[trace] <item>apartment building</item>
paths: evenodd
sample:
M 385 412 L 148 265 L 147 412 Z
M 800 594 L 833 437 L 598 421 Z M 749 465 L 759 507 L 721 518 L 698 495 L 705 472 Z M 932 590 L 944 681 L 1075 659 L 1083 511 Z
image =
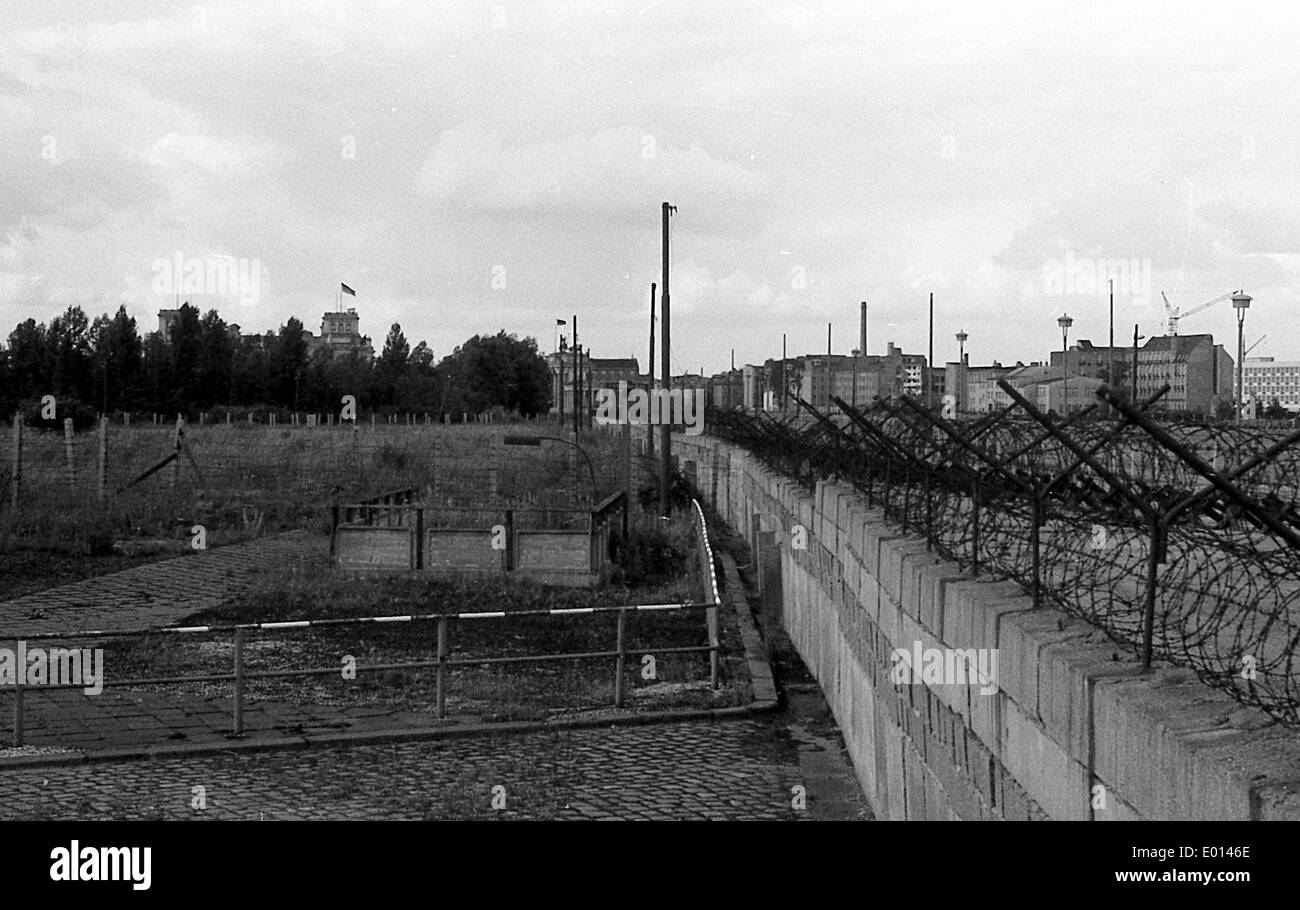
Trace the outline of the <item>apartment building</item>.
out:
M 1300 410 L 1300 361 L 1277 361 L 1270 357 L 1247 357 L 1242 368 L 1242 379 L 1246 394 L 1253 397 L 1260 409 L 1268 407 L 1274 399 L 1289 410 Z
M 1153 395 L 1166 383 L 1172 388 L 1158 404 L 1164 410 L 1205 415 L 1212 415 L 1220 399 L 1231 400 L 1233 396 L 1233 378 L 1234 362 L 1221 345 L 1216 345 L 1211 334 L 1160 336 L 1148 340 L 1138 353 L 1137 395 L 1140 400 Z

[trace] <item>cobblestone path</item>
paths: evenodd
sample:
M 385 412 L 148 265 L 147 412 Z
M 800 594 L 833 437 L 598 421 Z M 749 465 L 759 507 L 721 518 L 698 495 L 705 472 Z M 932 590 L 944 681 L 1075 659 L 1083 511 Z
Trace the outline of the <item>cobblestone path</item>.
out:
M 290 533 L 208 550 L 145 565 L 0 602 L 0 638 L 10 641 L 39 633 L 104 629 L 128 630 L 173 624 L 202 610 L 218 606 L 261 573 L 284 570 L 290 563 L 324 555 L 329 541 L 300 532 Z
M 819 818 L 821 808 L 815 792 L 808 792 L 805 809 L 795 808 L 802 782 L 796 748 L 772 749 L 773 724 L 755 719 L 606 728 L 393 744 L 22 769 L 0 772 L 0 819 L 108 820 L 125 819 L 537 819 L 786 820 Z

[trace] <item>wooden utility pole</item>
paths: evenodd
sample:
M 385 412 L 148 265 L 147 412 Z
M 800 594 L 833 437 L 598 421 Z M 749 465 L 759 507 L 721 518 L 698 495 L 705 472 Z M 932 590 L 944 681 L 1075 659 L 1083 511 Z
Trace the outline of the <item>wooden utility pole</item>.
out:
M 828 321 L 827 330 L 827 368 L 826 372 L 827 380 L 827 389 L 826 404 L 825 406 L 829 411 L 831 398 L 833 391 L 832 387 L 833 377 L 831 362 L 832 350 L 832 323 Z
M 932 291 L 929 296 L 929 340 L 928 353 L 925 374 L 925 404 L 927 408 L 933 407 L 934 403 L 933 388 L 933 371 L 934 317 L 934 296 Z
M 582 377 L 578 374 L 577 353 L 577 313 L 573 313 L 573 441 L 577 442 L 577 396 L 582 394 L 581 383 Z
M 1114 304 L 1113 277 L 1109 282 L 1109 341 L 1107 387 L 1116 392 L 1116 380 L 1114 368 L 1114 350 L 1115 346 L 1114 331 Z M 1109 405 L 1108 410 L 1112 417 L 1116 411 L 1113 405 Z
M 665 201 L 662 205 L 662 282 L 663 286 L 662 305 L 662 339 L 661 343 L 662 363 L 661 375 L 664 386 L 671 394 L 670 331 L 669 238 L 669 218 L 675 208 Z M 669 477 L 671 469 L 671 428 L 669 422 L 670 415 L 660 414 L 661 450 L 660 495 L 661 514 L 666 518 L 670 513 L 669 490 Z
M 1131 379 L 1131 401 L 1136 407 L 1138 390 L 1137 388 L 1138 378 L 1138 354 L 1139 326 L 1135 323 L 1133 338 L 1133 373 Z
M 788 386 L 786 333 L 783 333 L 782 340 L 782 355 L 781 378 L 782 383 L 781 404 L 782 414 L 786 410 L 789 385 Z
M 652 282 L 650 286 L 650 318 L 649 341 L 649 389 L 650 401 L 653 402 L 655 383 L 655 367 L 654 363 L 655 349 L 655 328 L 656 284 Z M 647 422 L 647 451 L 650 456 L 654 456 L 654 433 L 652 425 Z

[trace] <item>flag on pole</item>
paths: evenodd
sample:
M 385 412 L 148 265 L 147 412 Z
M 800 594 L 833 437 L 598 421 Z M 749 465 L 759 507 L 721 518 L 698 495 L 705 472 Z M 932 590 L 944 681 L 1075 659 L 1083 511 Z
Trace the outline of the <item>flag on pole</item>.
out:
M 556 325 L 558 326 L 563 325 L 567 325 L 567 321 L 562 319 L 557 319 L 556 321 Z
M 341 289 L 342 293 L 355 297 L 356 295 L 355 291 L 347 285 L 341 283 Z

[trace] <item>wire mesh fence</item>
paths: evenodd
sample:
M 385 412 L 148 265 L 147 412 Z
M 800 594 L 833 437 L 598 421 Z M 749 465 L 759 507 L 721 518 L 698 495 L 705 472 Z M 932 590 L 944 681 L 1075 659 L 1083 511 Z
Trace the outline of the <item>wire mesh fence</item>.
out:
M 585 432 L 577 438 L 543 422 L 522 424 L 354 423 L 249 424 L 244 422 L 159 425 L 105 421 L 83 432 L 26 426 L 16 419 L 10 426 L 7 453 L 0 467 L 0 523 L 11 533 L 54 536 L 65 521 L 103 526 L 105 533 L 166 533 L 167 528 L 200 524 L 246 537 L 273 525 L 328 530 L 330 502 L 363 500 L 394 488 L 419 487 L 426 502 L 444 507 L 503 504 L 588 508 L 626 484 L 628 454 L 617 434 Z
M 1201 680 L 1289 725 L 1300 725 L 1300 507 L 1297 502 L 1300 430 L 1156 423 L 1146 412 L 1164 392 L 1134 406 L 1103 389 L 1097 394 L 1119 417 L 1101 419 L 1098 406 L 1065 422 L 1048 417 L 1006 385 L 1013 406 L 976 418 L 951 420 L 908 399 L 857 409 L 836 398 L 832 415 L 800 402 L 800 412 L 777 419 L 765 413 L 720 412 L 710 416 L 714 433 L 752 451 L 761 461 L 812 488 L 819 479 L 849 483 L 907 532 L 923 536 L 936 552 L 977 574 L 1016 580 L 1032 594 L 1036 606 L 1047 603 L 1092 622 L 1151 666 L 1153 659 L 1192 669 Z

